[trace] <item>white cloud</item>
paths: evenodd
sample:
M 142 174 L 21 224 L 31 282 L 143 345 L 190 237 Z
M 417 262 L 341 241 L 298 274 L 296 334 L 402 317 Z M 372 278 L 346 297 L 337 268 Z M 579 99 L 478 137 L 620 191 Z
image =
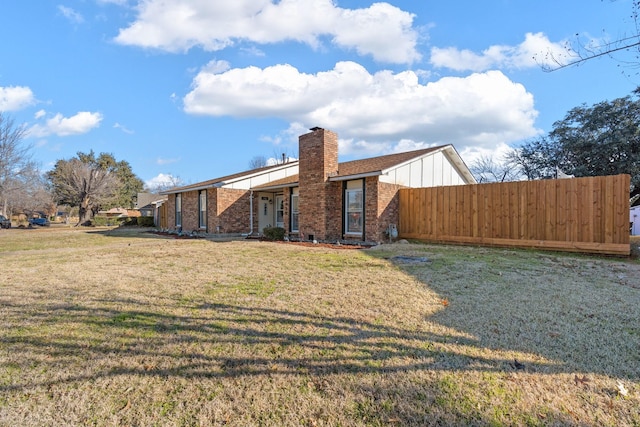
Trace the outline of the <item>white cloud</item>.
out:
M 122 124 L 116 122 L 113 126 L 114 128 L 119 129 L 123 132 L 127 134 L 132 134 L 136 133 L 134 131 L 129 129 L 123 125 L 120 125 Z
M 67 118 L 58 113 L 54 117 L 47 119 L 44 125 L 38 124 L 34 125 L 29 131 L 29 135 L 36 137 L 44 137 L 49 135 L 66 136 L 84 134 L 99 126 L 103 118 L 101 113 L 83 112 L 79 112 L 75 115 Z
M 33 104 L 35 101 L 34 95 L 30 88 L 21 86 L 0 87 L 0 112 L 16 111 Z
M 242 41 L 260 44 L 268 44 L 291 40 L 307 44 L 315 48 L 321 46 L 321 39 L 326 38 L 334 45 L 349 50 L 354 49 L 359 55 L 371 55 L 376 60 L 395 63 L 412 63 L 422 58 L 416 48 L 418 33 L 412 26 L 414 15 L 385 2 L 375 3 L 368 8 L 346 9 L 338 7 L 333 0 L 245 0 L 223 1 L 197 0 L 148 0 L 139 2 L 137 20 L 128 27 L 121 30 L 115 40 L 119 43 L 176 52 L 186 51 L 197 45 L 208 51 L 218 51 Z
M 168 174 L 161 173 L 154 177 L 149 180 L 145 181 L 145 187 L 153 191 L 158 190 L 167 189 L 176 186 L 182 185 L 182 180 L 178 177 Z
M 74 10 L 74 9 L 62 5 L 58 5 L 58 11 L 66 18 L 70 21 L 70 22 L 79 24 L 84 22 L 84 19 L 82 15 Z
M 466 147 L 461 151 L 459 153 L 462 158 L 469 167 L 475 162 L 483 158 L 493 159 L 497 163 L 503 163 L 506 155 L 513 149 L 507 143 L 502 142 L 493 147 Z
M 480 53 L 464 49 L 460 50 L 454 47 L 440 48 L 435 47 L 431 49 L 431 57 L 430 62 L 437 67 L 447 68 L 459 71 L 485 71 L 491 69 L 519 69 L 549 65 L 556 65 L 555 61 L 561 60 L 569 54 L 566 41 L 552 42 L 542 33 L 527 33 L 523 42 L 516 46 L 497 45 L 491 46 Z
M 100 4 L 113 4 L 122 6 L 128 4 L 129 0 L 98 0 L 96 1 Z
M 412 71 L 399 72 L 382 71 L 372 74 L 354 62 L 340 62 L 331 70 L 308 75 L 289 65 L 280 65 L 264 68 L 250 67 L 219 72 L 202 71 L 194 78 L 192 91 L 184 97 L 185 111 L 192 114 L 241 117 L 277 117 L 296 124 L 297 128 L 319 126 L 337 131 L 342 139 L 342 152 L 375 151 L 392 151 L 399 141 L 417 148 L 438 144 L 452 143 L 461 148 L 468 146 L 492 147 L 501 142 L 507 143 L 534 136 L 538 133 L 534 126 L 536 115 L 533 97 L 521 84 L 515 83 L 498 70 L 473 74 L 467 77 L 448 77 L 424 84 L 420 83 L 418 75 Z
M 158 158 L 157 157 L 156 162 L 158 165 L 165 165 L 175 163 L 180 161 L 180 158 Z

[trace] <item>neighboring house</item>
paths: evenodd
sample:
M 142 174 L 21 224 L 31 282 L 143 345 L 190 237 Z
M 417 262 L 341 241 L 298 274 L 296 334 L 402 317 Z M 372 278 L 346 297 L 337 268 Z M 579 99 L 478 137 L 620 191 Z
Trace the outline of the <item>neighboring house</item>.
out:
M 161 226 L 160 211 L 161 206 L 167 201 L 168 197 L 169 196 L 150 193 L 137 193 L 135 208 L 140 212 L 140 216 L 154 216 L 154 225 L 157 227 Z
M 97 213 L 101 215 L 112 218 L 116 218 L 127 217 L 128 213 L 127 209 L 118 207 L 120 208 L 112 208 L 108 210 L 102 210 Z
M 630 208 L 630 229 L 631 235 L 640 235 L 640 204 L 639 206 L 635 206 Z
M 117 208 L 112 208 L 108 210 L 103 210 L 98 212 L 99 215 L 105 216 L 109 218 L 117 218 L 136 217 L 140 216 L 139 210 L 131 210 L 124 208 L 119 207 Z
M 284 228 L 290 237 L 305 240 L 322 240 L 327 241 L 350 240 L 379 242 L 386 239 L 388 231 L 398 224 L 398 189 L 405 187 L 423 187 L 470 184 L 477 182 L 453 146 L 449 145 L 342 163 L 338 163 L 338 135 L 328 130 L 314 127 L 311 132 L 299 137 L 299 160 L 279 165 L 261 168 L 200 183 L 168 190 L 161 193 L 169 196 L 167 203 L 168 223 L 173 227 L 187 231 L 199 230 L 206 232 L 260 234 L 265 227 L 275 226 Z

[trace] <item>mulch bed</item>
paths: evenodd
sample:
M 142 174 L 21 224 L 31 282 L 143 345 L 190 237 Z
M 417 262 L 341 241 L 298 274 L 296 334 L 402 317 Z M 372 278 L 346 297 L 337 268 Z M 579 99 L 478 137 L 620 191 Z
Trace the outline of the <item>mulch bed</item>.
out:
M 326 243 L 322 242 L 315 243 L 308 241 L 272 241 L 275 243 L 311 247 L 319 247 L 335 249 L 365 249 L 370 247 L 373 245 L 353 244 Z M 149 233 L 175 239 L 201 239 L 206 237 L 199 235 L 191 235 L 187 233 L 180 235 L 180 234 L 165 232 L 153 231 Z M 269 240 L 260 240 L 264 242 Z

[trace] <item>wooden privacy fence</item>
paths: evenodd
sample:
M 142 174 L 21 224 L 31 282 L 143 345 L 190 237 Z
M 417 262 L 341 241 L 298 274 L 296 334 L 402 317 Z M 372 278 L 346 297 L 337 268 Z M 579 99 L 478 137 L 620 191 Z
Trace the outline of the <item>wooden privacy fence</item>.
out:
M 168 211 L 167 203 L 163 203 L 158 209 L 158 215 L 157 222 L 156 226 L 164 229 L 168 228 L 168 216 L 167 209 Z
M 399 198 L 399 236 L 429 241 L 504 246 L 532 247 L 557 250 L 624 255 L 630 254 L 629 205 L 630 175 L 616 175 L 612 176 L 481 184 L 441 187 L 400 189 Z

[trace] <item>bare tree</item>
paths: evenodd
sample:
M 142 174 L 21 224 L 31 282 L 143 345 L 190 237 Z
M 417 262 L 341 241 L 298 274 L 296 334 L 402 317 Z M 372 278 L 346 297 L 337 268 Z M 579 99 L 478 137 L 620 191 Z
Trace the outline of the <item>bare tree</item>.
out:
M 20 182 L 16 187 L 20 189 L 19 191 L 12 191 L 7 198 L 9 204 L 13 211 L 23 212 L 29 216 L 37 212 L 41 212 L 49 216 L 55 215 L 56 209 L 56 205 L 50 192 L 47 187 L 46 180 L 39 170 L 33 168 L 20 177 Z
M 249 162 L 249 168 L 252 169 L 256 169 L 261 168 L 267 166 L 267 160 L 265 156 L 260 155 L 258 156 L 254 156 Z
M 30 183 L 33 176 L 38 173 L 37 165 L 31 158 L 31 146 L 23 143 L 23 139 L 26 133 L 24 126 L 16 126 L 12 118 L 6 116 L 0 111 L 0 208 L 5 215 L 10 215 L 11 203 Z
M 262 155 L 255 156 L 249 161 L 249 165 L 250 169 L 255 169 L 264 167 L 269 166 L 273 166 L 287 163 L 296 160 L 296 157 L 285 149 L 283 152 L 277 149 L 274 149 L 272 157 L 268 158 Z
M 501 161 L 496 161 L 490 156 L 483 155 L 470 164 L 470 169 L 471 171 L 479 183 L 516 181 L 522 177 L 517 165 L 506 158 Z
M 158 193 L 172 188 L 177 187 L 184 185 L 184 181 L 180 177 L 169 174 L 161 174 L 161 179 L 156 182 L 149 184 L 145 187 L 145 191 L 152 193 Z
M 560 54 L 550 51 L 540 54 L 541 58 L 536 55 L 536 60 L 544 71 L 551 72 L 567 67 L 580 65 L 590 60 L 601 57 L 608 56 L 634 67 L 638 66 L 640 61 L 637 56 L 640 52 L 640 0 L 633 0 L 632 5 L 632 11 L 630 17 L 633 23 L 633 27 L 630 33 L 610 42 L 605 42 L 601 44 L 595 44 L 589 39 L 586 41 L 580 34 L 576 34 L 575 39 L 564 44 L 564 52 Z M 633 52 L 636 57 L 630 61 L 620 59 L 619 54 L 623 52 Z

